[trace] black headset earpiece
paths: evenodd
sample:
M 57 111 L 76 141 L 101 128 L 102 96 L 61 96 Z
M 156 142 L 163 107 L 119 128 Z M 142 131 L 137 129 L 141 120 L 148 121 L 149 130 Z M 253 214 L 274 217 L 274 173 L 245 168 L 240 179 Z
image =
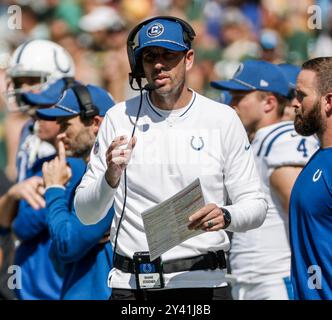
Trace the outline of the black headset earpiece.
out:
M 183 37 L 185 43 L 191 48 L 191 42 L 194 38 L 196 36 L 195 32 L 189 23 L 179 18 L 170 16 L 157 16 L 146 20 L 137 25 L 129 34 L 127 40 L 127 52 L 131 70 L 131 72 L 129 75 L 129 80 L 130 84 L 133 89 L 133 80 L 135 79 L 140 88 L 141 86 L 141 79 L 145 77 L 144 70 L 143 72 L 142 64 L 138 61 L 136 61 L 135 50 L 138 46 L 138 39 L 136 43 L 135 39 L 142 28 L 144 26 L 155 20 L 160 19 L 175 21 L 181 24 L 184 32 Z
M 80 107 L 80 111 L 81 109 L 80 115 L 82 120 L 90 118 L 99 114 L 99 110 L 93 103 L 89 92 L 86 86 L 79 84 L 78 84 L 71 87 L 78 100 Z

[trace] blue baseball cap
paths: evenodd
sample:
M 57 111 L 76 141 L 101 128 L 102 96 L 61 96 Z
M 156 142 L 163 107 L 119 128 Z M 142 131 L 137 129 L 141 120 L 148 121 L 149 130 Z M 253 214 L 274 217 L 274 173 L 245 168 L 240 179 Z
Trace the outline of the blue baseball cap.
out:
M 261 91 L 272 92 L 285 97 L 289 97 L 290 87 L 288 81 L 284 74 L 278 66 L 265 61 L 253 60 L 247 60 L 240 64 L 232 79 L 225 81 L 216 81 L 209 83 L 212 87 L 223 90 L 244 91 L 252 91 L 256 90 Z
M 183 37 L 184 31 L 180 23 L 176 21 L 164 19 L 156 19 L 141 28 L 138 35 L 138 46 L 135 50 L 135 56 L 138 57 L 142 52 L 144 48 L 153 46 L 162 47 L 170 50 L 177 51 L 184 51 L 190 49 L 190 44 L 186 43 L 185 42 Z
M 30 91 L 30 92 L 23 93 L 22 96 L 23 101 L 29 105 L 36 106 L 48 106 L 53 105 L 57 102 L 58 102 L 62 95 L 67 85 L 66 86 L 66 82 L 64 79 L 60 79 L 55 82 L 49 85 L 40 91 L 41 92 L 35 93 Z
M 70 117 L 81 114 L 80 104 L 75 93 L 72 88 L 68 88 L 64 93 L 62 98 L 56 103 L 54 107 L 43 109 L 37 110 L 37 115 L 40 119 L 49 120 L 56 120 L 56 118 L 65 117 Z M 92 85 L 87 85 L 86 87 L 90 95 L 91 101 L 94 106 L 98 108 L 100 116 L 104 116 L 110 107 L 112 107 L 115 103 L 113 99 L 109 93 L 105 90 L 100 87 Z
M 297 78 L 301 70 L 301 69 L 299 66 L 291 64 L 283 63 L 282 64 L 278 64 L 278 67 L 281 69 L 288 80 L 289 84 L 291 88 L 295 88 L 296 86 L 296 84 Z

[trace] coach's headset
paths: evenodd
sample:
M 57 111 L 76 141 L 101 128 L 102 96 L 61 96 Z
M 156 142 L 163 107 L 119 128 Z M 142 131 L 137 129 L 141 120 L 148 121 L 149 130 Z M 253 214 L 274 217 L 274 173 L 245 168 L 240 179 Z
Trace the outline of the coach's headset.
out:
M 93 117 L 97 115 L 99 115 L 99 109 L 93 104 L 91 96 L 87 87 L 81 84 L 75 84 L 75 85 L 71 87 L 79 103 L 80 111 L 80 116 L 82 120 L 85 120 Z
M 192 27 L 185 21 L 179 18 L 170 16 L 157 16 L 146 20 L 137 25 L 129 34 L 127 40 L 127 52 L 131 70 L 129 74 L 129 81 L 130 85 L 133 90 L 141 90 L 141 79 L 146 77 L 142 65 L 141 59 L 136 60 L 135 54 L 135 50 L 139 48 L 137 36 L 140 30 L 146 25 L 155 20 L 160 19 L 168 20 L 178 22 L 181 26 L 183 30 L 183 37 L 184 43 L 188 46 L 189 50 L 191 47 L 191 43 L 194 38 L 196 34 Z M 134 78 L 137 83 L 139 88 L 133 88 L 133 82 Z M 149 89 L 148 85 L 145 89 Z

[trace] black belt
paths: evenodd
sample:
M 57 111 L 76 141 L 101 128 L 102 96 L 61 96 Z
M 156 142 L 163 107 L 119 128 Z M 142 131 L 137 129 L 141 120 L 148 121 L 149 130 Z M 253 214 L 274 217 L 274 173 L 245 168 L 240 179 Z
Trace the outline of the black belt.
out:
M 205 254 L 193 257 L 162 262 L 163 273 L 169 273 L 185 271 L 204 270 L 226 269 L 226 261 L 224 253 L 225 251 L 221 250 L 216 252 L 209 252 Z M 115 257 L 114 262 L 114 267 L 126 273 L 134 273 L 134 264 L 133 260 L 127 257 L 114 253 Z

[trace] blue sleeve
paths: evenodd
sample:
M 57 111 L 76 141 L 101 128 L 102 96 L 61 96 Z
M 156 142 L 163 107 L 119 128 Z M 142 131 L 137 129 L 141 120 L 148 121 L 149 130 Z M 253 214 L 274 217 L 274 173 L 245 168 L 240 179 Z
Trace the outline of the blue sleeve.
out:
M 23 241 L 31 239 L 38 235 L 42 232 L 46 230 L 46 213 L 47 209 L 45 208 L 38 210 L 33 209 L 26 200 L 20 200 L 19 203 L 16 217 L 13 221 L 12 226 L 14 232 L 19 239 Z M 25 175 L 25 179 L 35 176 L 42 176 L 42 164 L 46 161 L 52 160 L 55 156 L 52 156 L 37 160 L 31 168 L 27 170 Z
M 12 226 L 14 231 L 18 238 L 24 241 L 31 239 L 39 235 L 43 231 L 47 230 L 47 223 L 46 218 L 48 210 L 48 204 L 45 208 L 38 210 L 33 209 L 25 200 L 21 200 L 19 204 L 18 212 L 16 217 L 13 222 Z M 74 195 L 74 192 L 85 170 L 85 165 L 83 161 L 79 159 L 68 158 L 67 161 L 70 166 L 72 170 L 72 176 L 69 182 L 66 187 L 66 192 L 63 198 L 68 201 L 72 199 Z M 38 161 L 32 170 L 31 174 L 29 176 L 35 175 L 36 176 L 42 176 L 42 166 L 43 162 L 50 160 L 50 158 L 46 158 Z
M 70 211 L 70 205 L 65 197 L 65 190 L 60 188 L 49 188 L 46 193 L 45 196 L 48 208 L 47 219 L 48 226 L 52 241 L 52 256 L 56 257 L 59 262 L 68 263 L 77 261 L 83 257 L 93 246 L 97 244 L 110 229 L 114 213 L 113 207 L 109 212 L 104 219 L 95 225 L 83 225 L 78 219 L 74 210 Z
M 25 200 L 21 200 L 19 204 L 18 214 L 14 220 L 12 226 L 14 232 L 19 239 L 25 241 L 33 238 L 38 235 L 45 230 L 46 226 L 46 215 L 47 209 L 45 208 L 38 210 L 33 209 Z
M 29 240 L 33 238 L 38 235 L 46 229 L 46 217 L 47 207 L 37 210 L 33 209 L 30 205 L 26 200 L 20 200 L 19 202 L 17 214 L 14 220 L 13 219 L 12 227 L 15 234 L 21 241 Z M 29 172 L 28 177 L 37 176 L 42 176 L 41 168 L 38 170 Z

